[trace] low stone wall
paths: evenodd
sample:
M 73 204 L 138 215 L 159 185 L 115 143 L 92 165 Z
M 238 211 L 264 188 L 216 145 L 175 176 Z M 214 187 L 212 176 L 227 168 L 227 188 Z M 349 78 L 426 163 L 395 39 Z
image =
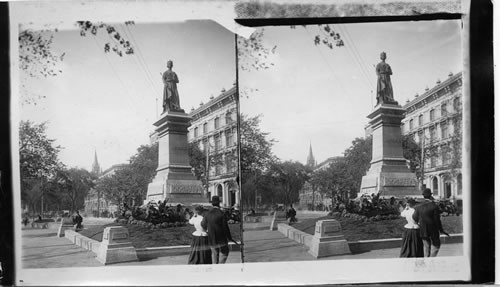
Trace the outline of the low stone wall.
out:
M 189 245 L 184 245 L 180 246 L 155 247 L 145 248 L 141 248 L 135 249 L 138 257 L 140 261 L 145 260 L 153 259 L 159 257 L 168 256 L 189 255 L 191 248 Z M 88 238 L 73 230 L 66 230 L 64 236 L 70 241 L 74 244 L 81 247 L 85 249 L 94 252 L 97 256 L 100 249 L 101 242 Z M 236 252 L 240 251 L 240 246 L 232 242 L 228 245 L 231 252 Z
M 64 236 L 74 244 L 97 254 L 99 251 L 101 243 L 100 242 L 86 237 L 73 230 L 65 230 L 65 232 Z
M 359 253 L 366 252 L 372 250 L 386 249 L 397 248 L 401 247 L 402 242 L 402 238 L 391 238 L 387 239 L 366 240 L 352 241 L 348 241 L 349 248 L 352 253 Z M 278 231 L 282 233 L 286 237 L 306 246 L 307 248 L 311 248 L 311 240 L 313 235 L 300 231 L 287 224 L 282 223 L 278 225 Z M 444 235 L 441 235 L 441 244 L 462 243 L 463 241 L 463 234 L 450 234 L 450 238 Z
M 137 255 L 140 261 L 153 259 L 158 257 L 171 256 L 188 255 L 191 251 L 191 247 L 188 245 L 184 245 L 180 246 L 174 246 L 158 247 L 142 248 L 136 249 Z M 230 242 L 229 246 L 230 252 L 240 252 L 240 246 Z

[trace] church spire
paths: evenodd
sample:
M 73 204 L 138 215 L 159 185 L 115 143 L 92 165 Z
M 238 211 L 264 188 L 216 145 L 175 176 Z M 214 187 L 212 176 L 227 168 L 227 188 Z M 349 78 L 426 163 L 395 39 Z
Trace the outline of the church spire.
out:
M 316 166 L 316 162 L 313 155 L 312 149 L 312 145 L 310 142 L 310 147 L 308 157 L 307 156 L 306 166 L 314 167 Z
M 101 169 L 99 163 L 98 164 L 97 153 L 95 149 L 94 163 L 93 161 L 93 163 L 91 173 L 97 176 L 99 176 L 101 173 Z

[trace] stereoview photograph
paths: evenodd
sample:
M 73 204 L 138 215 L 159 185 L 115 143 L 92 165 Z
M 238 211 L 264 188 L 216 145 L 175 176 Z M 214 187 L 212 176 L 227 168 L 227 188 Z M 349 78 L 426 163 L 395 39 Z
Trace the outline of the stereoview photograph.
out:
M 462 28 L 460 19 L 427 21 L 259 27 L 250 39 L 238 41 L 239 57 L 239 82 L 241 94 L 241 153 L 244 262 L 277 262 L 329 260 L 452 257 L 464 255 L 462 196 L 466 191 L 462 186 L 462 153 L 463 75 Z

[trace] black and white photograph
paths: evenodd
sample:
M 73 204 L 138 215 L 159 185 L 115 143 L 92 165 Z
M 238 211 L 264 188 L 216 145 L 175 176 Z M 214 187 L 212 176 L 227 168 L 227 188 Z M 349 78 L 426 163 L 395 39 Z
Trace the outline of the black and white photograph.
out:
M 259 27 L 250 40 L 240 41 L 238 47 L 243 59 L 239 64 L 239 83 L 241 94 L 242 201 L 244 220 L 245 262 L 271 262 L 403 258 L 464 257 L 464 229 L 463 194 L 468 192 L 462 185 L 463 124 L 463 73 L 462 26 L 459 20 L 447 20 Z
M 240 193 L 236 179 L 238 174 L 236 61 L 234 33 L 212 20 L 199 20 L 157 23 L 130 21 L 117 22 L 81 21 L 55 23 L 34 21 L 19 23 L 19 143 L 21 239 L 20 266 L 24 269 L 81 267 L 222 264 L 241 263 L 241 228 L 239 215 Z
M 9 171 L 0 166 L 1 201 L 12 201 L 12 243 L 5 232 L 0 239 L 10 245 L 10 253 L 0 249 L 0 275 L 17 286 L 48 286 L 287 285 L 469 282 L 478 273 L 478 261 L 485 264 L 474 246 L 480 244 L 472 231 L 493 232 L 487 219 L 478 220 L 477 168 L 471 126 L 478 71 L 471 68 L 471 25 L 468 3 L 458 0 L 441 1 L 317 1 L 196 1 L 8 2 L 10 75 L 9 122 Z M 0 204 L 1 217 L 6 209 Z

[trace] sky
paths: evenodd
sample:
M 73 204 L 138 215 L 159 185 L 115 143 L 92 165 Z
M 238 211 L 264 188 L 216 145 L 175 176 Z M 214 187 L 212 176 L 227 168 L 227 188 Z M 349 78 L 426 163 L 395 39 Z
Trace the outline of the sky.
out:
M 263 43 L 267 48 L 277 47 L 270 61 L 274 64 L 271 68 L 262 70 L 240 70 L 239 79 L 240 90 L 247 91 L 247 96 L 241 98 L 241 112 L 250 115 L 261 115 L 261 129 L 269 133 L 269 137 L 277 140 L 272 151 L 282 160 L 295 160 L 305 164 L 310 144 L 318 164 L 329 157 L 342 155 L 356 137 L 364 137 L 364 129 L 368 122 L 367 116 L 376 104 L 376 81 L 375 66 L 380 60 L 380 54 L 383 50 L 387 55 L 387 62 L 393 70 L 392 81 L 395 100 L 404 105 L 408 99 L 413 99 L 416 94 L 423 94 L 426 87 L 432 88 L 438 79 L 444 81 L 450 72 L 457 73 L 463 70 L 461 30 L 461 21 L 456 20 L 342 24 L 331 25 L 334 31 L 339 33 L 344 42 L 345 47 L 336 47 L 332 50 L 323 45 L 314 46 L 313 38 L 319 33 L 317 24 L 305 27 L 297 26 L 294 30 L 286 26 L 264 27 Z
M 120 57 L 113 53 L 104 53 L 104 45 L 109 39 L 105 31 L 100 31 L 97 37 L 90 36 L 82 37 L 77 29 L 65 29 L 53 34 L 52 51 L 59 55 L 64 54 L 63 61 L 58 64 L 57 68 L 63 71 L 58 76 L 39 79 L 27 77 L 25 89 L 19 92 L 35 93 L 47 98 L 37 101 L 36 105 L 20 105 L 20 120 L 32 120 L 37 123 L 47 122 L 47 135 L 63 148 L 59 156 L 60 160 L 69 167 L 91 169 L 96 150 L 100 166 L 104 170 L 115 164 L 128 162 L 129 158 L 135 154 L 140 145 L 149 144 L 149 136 L 162 109 L 163 85 L 161 75 L 166 69 L 166 60 L 173 59 L 173 68 L 179 78 L 178 88 L 181 106 L 188 114 L 192 107 L 198 107 L 201 102 L 207 102 L 211 96 L 218 96 L 222 89 L 230 89 L 236 81 L 236 72 L 234 34 L 215 22 L 208 20 L 192 20 L 180 22 L 147 24 L 142 23 L 126 26 L 122 22 L 108 24 L 115 24 L 121 34 L 131 41 L 135 51 L 134 55 Z

